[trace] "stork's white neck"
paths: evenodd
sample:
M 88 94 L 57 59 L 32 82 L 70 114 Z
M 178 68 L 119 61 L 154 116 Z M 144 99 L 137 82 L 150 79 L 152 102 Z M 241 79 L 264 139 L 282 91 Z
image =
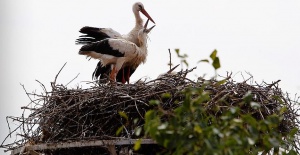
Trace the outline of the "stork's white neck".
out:
M 139 11 L 135 10 L 133 10 L 133 11 L 136 21 L 135 27 L 139 27 L 137 28 L 143 27 L 143 21 L 140 15 Z
M 133 10 L 133 11 L 135 18 L 136 21 L 135 26 L 126 36 L 124 36 L 127 40 L 132 42 L 136 44 L 136 45 L 140 47 L 140 43 L 138 42 L 140 42 L 138 38 L 138 34 L 139 30 L 141 30 L 143 27 L 143 21 L 140 15 L 139 11 L 135 10 Z

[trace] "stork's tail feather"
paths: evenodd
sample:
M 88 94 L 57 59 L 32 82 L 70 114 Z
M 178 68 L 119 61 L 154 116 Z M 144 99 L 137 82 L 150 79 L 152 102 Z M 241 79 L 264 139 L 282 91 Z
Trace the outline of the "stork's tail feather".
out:
M 84 45 L 80 48 L 79 53 L 81 55 L 86 55 L 91 53 L 91 52 L 95 50 L 98 44 L 96 43 L 92 43 L 94 44 L 90 44 Z
M 92 52 L 90 51 L 82 51 L 80 50 L 78 54 L 83 55 L 87 55 Z
M 76 38 L 75 44 L 83 44 L 84 45 L 96 42 L 97 40 L 98 42 L 98 39 L 91 37 L 88 35 L 81 35 L 77 40 Z
M 86 26 L 82 28 L 78 31 L 85 34 L 88 34 L 92 32 L 96 32 L 102 30 L 99 28 Z
M 82 35 L 77 39 L 76 39 L 75 43 L 78 44 L 88 44 L 98 41 L 108 38 L 110 37 L 106 34 L 100 31 L 104 28 L 99 28 L 86 26 L 82 28 L 78 31 L 81 33 L 85 34 L 86 35 Z
M 102 61 L 99 61 L 92 75 L 93 80 L 94 79 L 99 79 L 97 78 L 102 79 L 107 79 L 108 81 L 109 74 L 111 70 L 111 66 L 109 65 L 103 66 L 101 62 Z

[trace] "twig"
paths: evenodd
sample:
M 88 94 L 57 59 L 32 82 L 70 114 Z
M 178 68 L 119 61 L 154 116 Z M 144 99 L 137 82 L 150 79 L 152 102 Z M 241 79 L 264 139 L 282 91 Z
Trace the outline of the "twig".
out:
M 168 49 L 169 53 L 169 70 L 171 70 L 172 63 L 171 58 L 171 53 L 170 49 Z
M 51 82 L 52 89 L 55 90 L 55 87 L 58 76 L 62 70 L 65 66 L 67 62 L 64 63 L 64 64 L 56 75 L 54 81 L 55 82 Z
M 278 80 L 274 82 L 268 86 L 266 87 L 271 88 L 272 87 L 281 81 L 282 80 Z
M 78 77 L 80 73 L 78 73 L 73 79 L 66 84 L 67 87 L 68 85 L 69 84 L 73 81 Z

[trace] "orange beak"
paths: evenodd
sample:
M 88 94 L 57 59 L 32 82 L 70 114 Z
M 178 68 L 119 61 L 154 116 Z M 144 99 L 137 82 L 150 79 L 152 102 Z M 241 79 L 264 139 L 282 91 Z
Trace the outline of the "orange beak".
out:
M 143 9 L 140 11 L 150 20 L 155 24 L 155 22 L 154 21 L 146 11 L 147 10 Z

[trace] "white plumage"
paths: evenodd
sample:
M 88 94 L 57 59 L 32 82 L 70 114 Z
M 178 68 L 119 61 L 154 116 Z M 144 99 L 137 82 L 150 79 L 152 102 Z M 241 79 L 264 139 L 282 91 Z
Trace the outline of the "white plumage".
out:
M 135 21 L 135 26 L 128 34 L 124 35 L 122 35 L 116 31 L 110 28 L 100 28 L 88 27 L 84 27 L 79 31 L 87 35 L 80 36 L 80 38 L 76 40 L 78 44 L 87 44 L 102 40 L 108 38 L 114 38 L 123 39 L 131 42 L 138 46 L 142 46 L 138 38 L 138 34 L 141 29 L 143 29 L 143 21 L 139 13 L 140 12 L 141 12 L 150 20 L 154 23 L 155 23 L 148 13 L 146 11 L 143 4 L 141 2 L 137 2 L 133 4 L 132 10 L 134 14 L 136 22 Z M 125 81 L 129 82 L 129 78 L 130 76 L 135 70 L 138 66 L 129 66 L 123 65 L 124 68 L 122 73 L 121 71 L 118 75 L 117 81 L 125 83 Z M 93 77 L 98 78 L 100 75 L 100 79 L 105 77 L 102 74 L 107 72 L 109 67 L 108 67 L 100 61 L 97 65 L 97 66 L 93 74 Z M 113 47 L 117 47 L 119 45 L 113 45 Z M 126 78 L 124 78 L 124 74 L 126 74 Z

